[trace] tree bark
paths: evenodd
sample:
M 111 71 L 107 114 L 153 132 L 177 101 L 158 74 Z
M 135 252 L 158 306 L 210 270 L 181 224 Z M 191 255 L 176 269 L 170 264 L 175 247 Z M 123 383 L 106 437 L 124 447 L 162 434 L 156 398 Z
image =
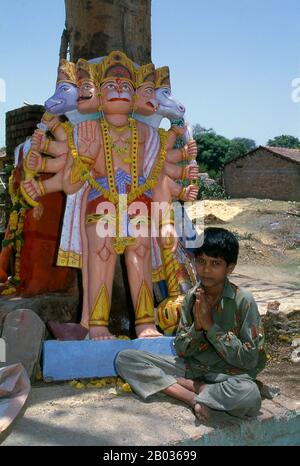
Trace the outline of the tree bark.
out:
M 139 64 L 151 63 L 151 0 L 65 0 L 66 16 L 66 32 L 63 37 L 68 37 L 69 43 L 70 61 L 76 61 L 80 58 L 90 59 L 106 55 L 114 50 L 119 50 L 125 52 L 129 58 Z

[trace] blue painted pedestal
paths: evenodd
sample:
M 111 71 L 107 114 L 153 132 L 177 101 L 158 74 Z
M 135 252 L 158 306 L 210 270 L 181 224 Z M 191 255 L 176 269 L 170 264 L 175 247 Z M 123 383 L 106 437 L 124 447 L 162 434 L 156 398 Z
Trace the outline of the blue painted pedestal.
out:
M 43 377 L 46 382 L 69 380 L 83 378 L 116 376 L 114 361 L 116 356 L 121 350 L 130 349 L 142 350 L 154 353 L 168 356 L 175 355 L 174 341 L 174 337 L 163 337 L 158 338 L 127 340 L 95 341 L 90 340 L 76 341 L 65 341 L 49 340 L 44 342 L 43 349 Z

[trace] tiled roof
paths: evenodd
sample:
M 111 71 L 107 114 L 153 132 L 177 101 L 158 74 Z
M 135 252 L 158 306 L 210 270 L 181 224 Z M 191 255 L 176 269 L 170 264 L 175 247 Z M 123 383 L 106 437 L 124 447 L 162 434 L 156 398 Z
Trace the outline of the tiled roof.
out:
M 268 150 L 274 153 L 282 156 L 286 158 L 300 163 L 300 149 L 293 149 L 281 147 L 263 146 L 260 147 L 264 147 Z
M 245 154 L 242 155 L 226 163 L 225 164 L 225 165 L 229 164 L 234 163 L 238 160 L 245 157 L 250 156 L 258 151 L 262 149 L 267 150 L 275 155 L 279 156 L 297 163 L 300 163 L 300 149 L 293 149 L 280 147 L 264 146 L 258 146 L 258 147 Z

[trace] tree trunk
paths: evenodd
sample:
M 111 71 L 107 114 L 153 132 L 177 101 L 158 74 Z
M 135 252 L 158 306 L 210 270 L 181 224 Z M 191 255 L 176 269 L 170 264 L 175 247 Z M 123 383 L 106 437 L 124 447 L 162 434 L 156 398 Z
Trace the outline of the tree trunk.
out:
M 151 0 L 65 0 L 66 14 L 66 28 L 63 34 L 63 43 L 60 54 L 63 59 L 66 52 L 65 41 L 69 41 L 70 61 L 76 61 L 80 58 L 89 59 L 106 55 L 114 50 L 119 50 L 125 52 L 129 58 L 139 64 L 151 63 Z

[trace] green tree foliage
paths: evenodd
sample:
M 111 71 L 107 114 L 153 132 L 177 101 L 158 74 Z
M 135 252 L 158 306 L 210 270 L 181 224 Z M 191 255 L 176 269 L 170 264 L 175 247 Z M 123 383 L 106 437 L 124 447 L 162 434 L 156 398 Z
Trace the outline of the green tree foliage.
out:
M 212 185 L 207 185 L 203 183 L 200 183 L 200 186 L 198 195 L 198 199 L 202 200 L 209 199 L 226 199 L 224 188 L 220 185 L 216 183 Z
M 248 152 L 255 149 L 257 147 L 256 142 L 252 139 L 246 138 L 236 137 L 232 139 L 232 142 L 241 144 L 243 145 L 245 150 Z
M 220 178 L 221 172 L 225 163 L 245 154 L 256 147 L 256 143 L 252 139 L 242 138 L 235 138 L 230 140 L 223 136 L 216 134 L 213 129 L 206 129 L 199 124 L 196 124 L 193 128 L 194 137 L 197 143 L 198 149 L 197 161 L 200 167 L 200 171 L 207 171 L 211 177 L 216 179 Z
M 219 173 L 223 166 L 224 160 L 229 149 L 230 145 L 230 140 L 222 136 L 216 134 L 212 132 L 204 132 L 201 134 L 197 134 L 195 137 L 198 149 L 197 162 L 206 168 L 210 175 L 211 176 Z
M 267 145 L 273 147 L 297 148 L 300 148 L 300 140 L 296 137 L 289 135 L 280 135 L 282 136 L 278 136 L 273 139 L 268 140 Z
M 224 160 L 224 163 L 228 162 L 237 158 L 240 156 L 245 154 L 256 148 L 256 144 L 254 140 L 246 138 L 237 138 L 239 137 L 231 139 L 231 143 L 229 149 Z

